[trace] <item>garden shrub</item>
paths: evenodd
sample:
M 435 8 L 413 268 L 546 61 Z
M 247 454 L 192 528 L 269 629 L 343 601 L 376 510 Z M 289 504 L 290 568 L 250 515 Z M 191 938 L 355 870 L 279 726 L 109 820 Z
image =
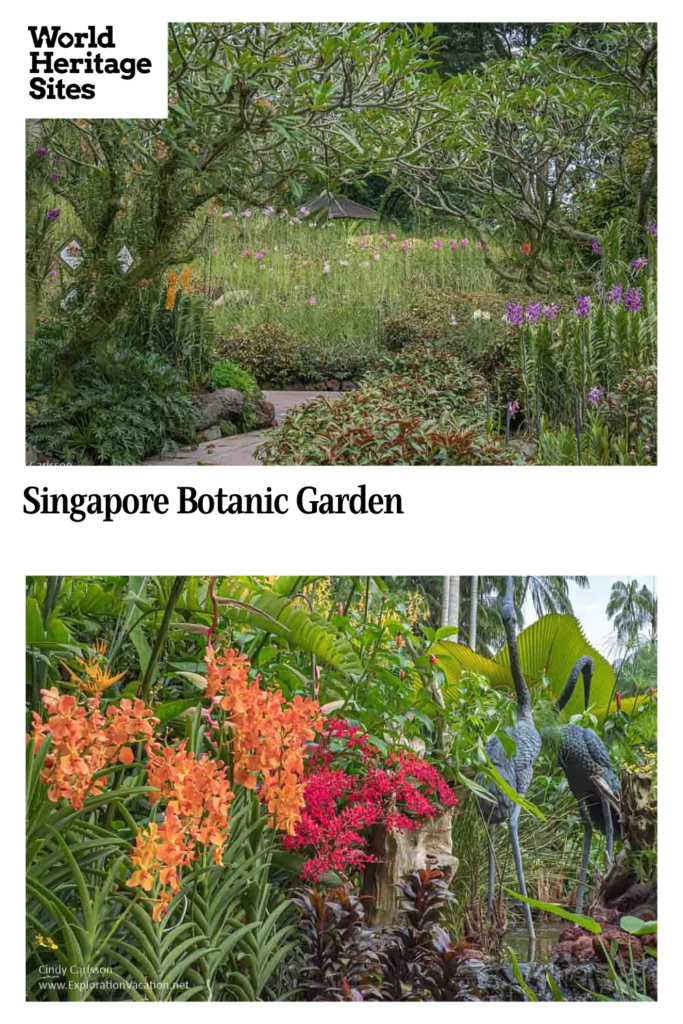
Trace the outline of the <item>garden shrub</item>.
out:
M 440 870 L 419 869 L 406 875 L 398 886 L 401 896 L 400 924 L 392 928 L 372 929 L 365 924 L 363 903 L 348 885 L 326 891 L 304 890 L 292 901 L 300 913 L 298 946 L 288 966 L 299 987 L 298 998 L 304 1001 L 453 1001 L 457 993 L 457 968 L 466 951 L 458 948 L 441 922 L 454 901 Z
M 215 363 L 211 372 L 211 381 L 215 389 L 232 388 L 238 390 L 251 397 L 257 394 L 259 390 L 257 383 L 252 374 L 237 364 L 229 360 L 222 360 Z
M 654 371 L 640 373 L 632 369 L 610 394 L 605 397 L 599 388 L 594 392 L 597 405 L 586 413 L 581 432 L 581 465 L 655 465 L 657 460 L 657 377 Z M 553 430 L 543 418 L 539 438 L 538 462 L 547 465 L 576 465 L 579 459 L 575 427 L 559 427 Z
M 284 386 L 294 383 L 297 379 L 298 365 L 298 345 L 296 337 L 284 326 L 277 324 L 262 324 L 245 331 L 233 329 L 217 341 L 216 351 L 220 358 L 233 361 L 249 372 L 262 388 L 269 385 Z
M 227 359 L 240 365 L 254 377 L 259 387 L 286 388 L 309 385 L 324 389 L 327 379 L 334 378 L 341 381 L 355 379 L 369 367 L 369 347 L 350 343 L 345 339 L 336 339 L 332 345 L 322 336 L 302 336 L 283 324 L 269 322 L 227 331 L 216 344 L 216 352 L 220 359 Z
M 316 400 L 290 413 L 281 427 L 261 449 L 261 457 L 271 464 L 363 465 L 412 464 L 497 464 L 510 462 L 509 455 L 487 441 L 484 433 L 485 405 L 484 381 L 449 352 L 421 347 L 379 359 L 374 370 L 366 375 L 359 389 L 334 401 Z
M 655 464 L 657 460 L 657 374 L 655 368 L 639 371 L 632 369 L 619 384 L 612 395 L 608 396 L 607 401 L 612 426 L 623 433 L 631 449 L 637 442 L 643 446 L 649 462 Z
M 130 348 L 122 348 L 100 356 L 97 360 L 84 360 L 75 366 L 69 392 L 55 385 L 36 398 L 38 409 L 28 426 L 27 439 L 43 454 L 60 462 L 94 464 L 134 465 L 178 442 L 190 442 L 194 435 L 194 409 L 180 372 L 151 351 L 146 353 Z
M 51 319 L 39 324 L 32 342 L 28 345 L 26 355 L 26 367 L 27 395 L 30 396 L 40 389 L 49 385 L 52 379 L 58 354 L 66 339 L 63 324 L 57 319 Z
M 423 339 L 423 322 L 415 315 L 410 314 L 390 317 L 383 322 L 382 335 L 384 345 L 391 351 L 399 351 L 406 347 L 416 345 Z

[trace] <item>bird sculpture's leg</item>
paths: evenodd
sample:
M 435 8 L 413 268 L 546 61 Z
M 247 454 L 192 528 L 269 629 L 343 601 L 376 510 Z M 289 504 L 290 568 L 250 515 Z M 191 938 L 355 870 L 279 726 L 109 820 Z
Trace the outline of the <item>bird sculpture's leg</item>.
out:
M 605 824 L 606 844 L 606 870 L 610 869 L 613 859 L 613 824 L 612 811 L 608 800 L 603 796 L 601 796 L 601 801 L 603 816 Z
M 513 853 L 521 895 L 526 897 L 527 893 L 518 834 L 518 821 L 521 809 L 517 803 L 512 810 L 510 821 L 510 830 Z M 523 906 L 529 942 L 529 961 L 533 960 L 535 952 L 535 931 L 530 907 L 526 902 Z
M 582 856 L 576 900 L 575 912 L 579 915 L 582 911 L 582 907 L 585 891 L 588 865 L 590 854 L 592 834 L 592 828 L 590 820 L 581 803 L 579 807 L 584 825 L 584 838 Z
M 489 921 L 492 915 L 493 904 L 495 889 L 495 861 L 492 830 L 490 828 L 487 830 L 488 838 L 488 883 L 487 904 L 486 916 Z

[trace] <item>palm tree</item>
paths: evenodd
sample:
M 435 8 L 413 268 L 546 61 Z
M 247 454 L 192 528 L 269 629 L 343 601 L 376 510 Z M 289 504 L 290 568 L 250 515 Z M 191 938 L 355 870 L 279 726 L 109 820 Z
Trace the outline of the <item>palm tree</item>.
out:
M 458 640 L 488 656 L 492 656 L 505 642 L 505 635 L 502 629 L 498 610 L 505 591 L 505 577 L 479 576 L 477 588 L 477 614 L 474 632 L 474 644 L 472 640 L 472 577 L 462 577 L 461 596 L 464 611 L 469 608 L 469 615 L 463 614 Z M 524 626 L 523 608 L 528 594 L 531 598 L 535 612 L 539 617 L 546 614 L 574 614 L 569 591 L 569 581 L 575 582 L 581 589 L 589 586 L 588 576 L 524 576 L 515 578 L 514 593 L 514 602 L 520 629 Z
M 645 627 L 649 628 L 651 642 L 656 642 L 657 628 L 657 597 L 644 585 L 640 588 L 637 580 L 618 580 L 613 584 L 607 608 L 608 619 L 613 619 L 618 642 L 624 645 L 633 646 L 637 642 L 640 631 Z
M 650 642 L 654 645 L 657 641 L 657 637 L 658 599 L 654 591 L 654 584 L 651 592 L 648 587 L 643 585 L 640 592 L 639 597 L 643 614 L 643 625 L 648 627 L 650 637 Z
M 479 576 L 472 576 L 470 579 L 470 611 L 468 643 L 472 650 L 476 650 L 477 636 L 478 597 L 478 590 Z
M 476 621 L 472 632 L 472 589 L 474 576 L 455 577 L 459 582 L 459 609 L 454 610 L 450 607 L 451 577 L 425 576 L 385 577 L 389 585 L 409 590 L 418 589 L 424 595 L 428 608 L 428 619 L 432 625 L 458 625 L 458 641 L 467 644 L 487 656 L 495 654 L 506 641 L 501 625 L 499 609 L 505 590 L 505 577 L 477 576 Z M 539 616 L 547 613 L 574 614 L 569 593 L 569 583 L 573 582 L 582 588 L 589 586 L 588 576 L 541 577 L 516 577 L 514 592 L 515 609 L 520 628 L 524 626 L 523 606 L 526 594 L 530 594 L 535 611 Z
M 443 576 L 442 584 L 441 625 L 458 627 L 459 623 L 460 597 L 460 576 Z

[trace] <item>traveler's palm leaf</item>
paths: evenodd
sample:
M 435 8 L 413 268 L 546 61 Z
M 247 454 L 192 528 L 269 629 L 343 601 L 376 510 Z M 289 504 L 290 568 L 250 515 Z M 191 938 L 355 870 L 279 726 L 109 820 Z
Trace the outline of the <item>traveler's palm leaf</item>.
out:
M 588 643 L 577 619 L 572 616 L 551 614 L 542 617 L 518 635 L 518 646 L 522 670 L 530 688 L 539 685 L 545 668 L 551 693 L 558 698 L 576 661 L 582 656 L 589 655 L 593 658 L 595 667 L 591 690 L 591 702 L 598 717 L 604 716 L 608 702 L 613 693 L 615 679 L 612 665 Z M 469 671 L 485 675 L 495 688 L 514 690 L 507 644 L 492 660 L 472 651 L 466 646 L 442 640 L 433 646 L 432 651 L 446 676 L 443 692 L 446 701 L 455 697 L 462 672 Z M 583 689 L 578 685 L 564 712 L 566 718 L 583 710 Z

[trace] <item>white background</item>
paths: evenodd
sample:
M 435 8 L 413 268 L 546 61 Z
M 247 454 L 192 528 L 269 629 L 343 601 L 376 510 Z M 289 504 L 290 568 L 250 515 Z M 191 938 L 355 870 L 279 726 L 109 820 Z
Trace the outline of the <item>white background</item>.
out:
M 118 5 L 75 5 L 54 3 L 42 18 L 42 9 L 45 5 L 32 4 L 26 10 L 22 46 L 24 53 L 23 75 L 19 76 L 24 117 L 61 118 L 158 118 L 167 116 L 167 26 L 163 17 L 146 22 L 140 19 L 130 20 L 117 17 Z M 46 71 L 43 59 L 51 54 L 53 60 L 87 58 L 89 52 L 93 60 L 99 53 L 105 62 L 109 57 L 118 60 L 148 58 L 152 65 L 144 74 L 136 71 L 133 78 L 124 79 L 118 74 L 101 73 L 85 74 L 80 64 L 78 73 L 57 74 Z M 61 26 L 58 38 L 65 34 L 87 31 L 90 25 L 96 25 L 96 38 L 111 24 L 114 47 L 96 47 L 57 46 L 48 51 L 44 41 L 36 47 L 27 25 L 42 27 Z M 30 97 L 30 82 L 37 77 L 47 82 L 63 80 L 65 89 L 70 84 L 95 86 L 95 97 L 63 100 L 45 98 L 37 99 Z M 31 74 L 32 62 L 31 53 L 38 51 L 40 60 L 37 73 Z M 87 9 L 85 21 L 82 12 L 69 13 L 81 6 Z
M 474 7 L 452 3 L 290 2 L 249 4 L 169 2 L 164 5 L 53 3 L 10 8 L 11 19 L 4 32 L 3 239 L 3 489 L 0 509 L 5 550 L 2 602 L 4 690 L 8 703 L 2 770 L 6 912 L 2 933 L 5 939 L 4 1001 L 23 1002 L 23 926 L 21 801 L 24 577 L 27 573 L 386 573 L 443 574 L 555 573 L 658 577 L 660 620 L 662 959 L 657 1007 L 592 1005 L 581 1010 L 595 1017 L 671 1013 L 680 966 L 674 968 L 673 923 L 680 916 L 680 870 L 674 848 L 679 832 L 680 799 L 674 802 L 679 773 L 676 756 L 681 747 L 681 619 L 683 576 L 680 553 L 681 517 L 681 296 L 680 137 L 681 20 L 670 3 L 481 3 Z M 339 20 L 446 21 L 474 17 L 484 20 L 659 20 L 661 53 L 660 206 L 660 431 L 658 468 L 581 467 L 363 468 L 161 467 L 59 468 L 24 467 L 23 159 L 26 73 L 29 23 L 114 24 L 115 32 L 125 18 L 141 37 L 167 20 Z M 404 499 L 404 516 L 248 516 L 120 517 L 112 524 L 22 514 L 22 491 L 29 484 L 66 492 L 163 491 L 175 502 L 175 488 L 182 483 L 207 491 L 287 490 L 292 508 L 297 488 L 311 483 L 321 491 L 352 491 L 362 482 L 373 492 L 400 492 Z M 534 1012 L 519 1004 L 432 1005 L 422 1008 L 373 1004 L 372 1017 L 428 1013 L 431 1019 L 453 1020 L 453 1014 L 517 1016 Z M 303 1004 L 239 1007 L 216 1011 L 238 1020 L 277 1015 L 280 1020 L 318 1019 L 322 1008 Z M 72 1012 L 55 1005 L 19 1010 L 44 1016 Z M 198 1010 L 176 1004 L 155 1012 L 187 1015 Z M 120 1014 L 120 1004 L 98 1004 L 98 1015 Z M 321 1012 L 346 1016 L 350 1009 L 329 1005 Z M 543 1014 L 565 1012 L 546 1004 Z

